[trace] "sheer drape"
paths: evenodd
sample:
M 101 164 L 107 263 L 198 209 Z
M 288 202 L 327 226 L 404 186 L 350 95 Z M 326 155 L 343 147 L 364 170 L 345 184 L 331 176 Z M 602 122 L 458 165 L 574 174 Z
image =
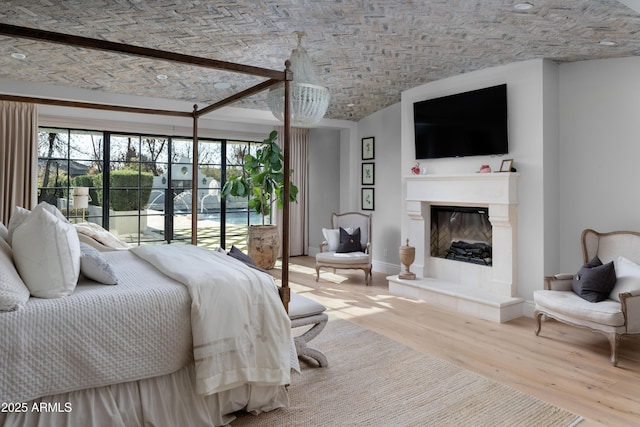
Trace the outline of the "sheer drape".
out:
M 12 210 L 16 205 L 30 209 L 37 203 L 37 108 L 35 104 L 0 101 L 0 222 L 8 224 Z
M 299 190 L 297 199 L 297 203 L 290 203 L 290 212 L 289 255 L 293 256 L 306 255 L 307 251 L 306 231 L 307 225 L 307 215 L 306 215 L 307 203 L 308 138 L 309 130 L 301 128 L 291 128 L 290 167 L 294 171 L 290 181 L 297 186 Z M 282 145 L 282 139 L 284 136 L 284 127 L 277 127 L 278 135 L 278 144 Z M 282 224 L 282 211 L 277 210 L 276 217 L 276 224 Z M 282 227 L 279 227 L 279 232 L 282 240 Z

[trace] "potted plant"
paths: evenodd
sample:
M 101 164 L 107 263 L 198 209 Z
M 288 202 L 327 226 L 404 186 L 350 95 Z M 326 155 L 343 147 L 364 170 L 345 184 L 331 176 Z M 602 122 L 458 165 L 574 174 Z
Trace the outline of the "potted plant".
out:
M 241 175 L 230 177 L 226 182 L 221 191 L 221 196 L 249 197 L 248 206 L 262 216 L 262 225 L 250 225 L 248 235 L 248 254 L 259 267 L 269 269 L 274 267 L 279 251 L 280 241 L 276 225 L 265 224 L 265 219 L 272 212 L 274 201 L 280 210 L 284 204 L 284 173 L 283 169 L 284 159 L 281 148 L 275 143 L 278 133 L 274 129 L 256 151 L 256 155 L 246 154 L 244 158 L 243 171 Z M 298 188 L 290 182 L 290 193 L 289 202 L 297 202 Z M 289 175 L 294 171 L 290 170 Z

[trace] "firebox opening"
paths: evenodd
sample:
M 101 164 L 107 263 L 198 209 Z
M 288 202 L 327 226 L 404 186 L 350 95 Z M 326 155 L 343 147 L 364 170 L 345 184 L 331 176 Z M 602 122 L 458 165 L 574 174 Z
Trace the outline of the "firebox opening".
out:
M 431 256 L 489 266 L 492 265 L 492 227 L 489 220 L 488 209 L 484 207 L 446 206 L 431 205 Z

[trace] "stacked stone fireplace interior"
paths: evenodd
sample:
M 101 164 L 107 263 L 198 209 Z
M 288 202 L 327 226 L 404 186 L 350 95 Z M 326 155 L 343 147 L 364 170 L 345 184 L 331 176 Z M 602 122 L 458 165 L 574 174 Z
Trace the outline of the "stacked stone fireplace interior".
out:
M 417 275 L 416 280 L 402 280 L 395 276 L 389 276 L 389 288 L 392 293 L 408 297 L 426 300 L 485 318 L 502 322 L 521 316 L 523 299 L 517 297 L 517 238 L 517 173 L 478 173 L 462 175 L 422 175 L 405 177 L 406 187 L 406 207 L 409 220 L 405 230 L 415 249 L 415 260 L 410 270 Z

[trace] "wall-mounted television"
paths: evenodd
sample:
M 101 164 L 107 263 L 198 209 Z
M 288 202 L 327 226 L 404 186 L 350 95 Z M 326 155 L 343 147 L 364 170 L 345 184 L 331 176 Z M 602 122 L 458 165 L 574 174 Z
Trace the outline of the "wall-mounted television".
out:
M 415 152 L 417 159 L 425 159 L 487 155 L 499 155 L 508 153 L 507 84 L 421 101 L 414 103 Z

